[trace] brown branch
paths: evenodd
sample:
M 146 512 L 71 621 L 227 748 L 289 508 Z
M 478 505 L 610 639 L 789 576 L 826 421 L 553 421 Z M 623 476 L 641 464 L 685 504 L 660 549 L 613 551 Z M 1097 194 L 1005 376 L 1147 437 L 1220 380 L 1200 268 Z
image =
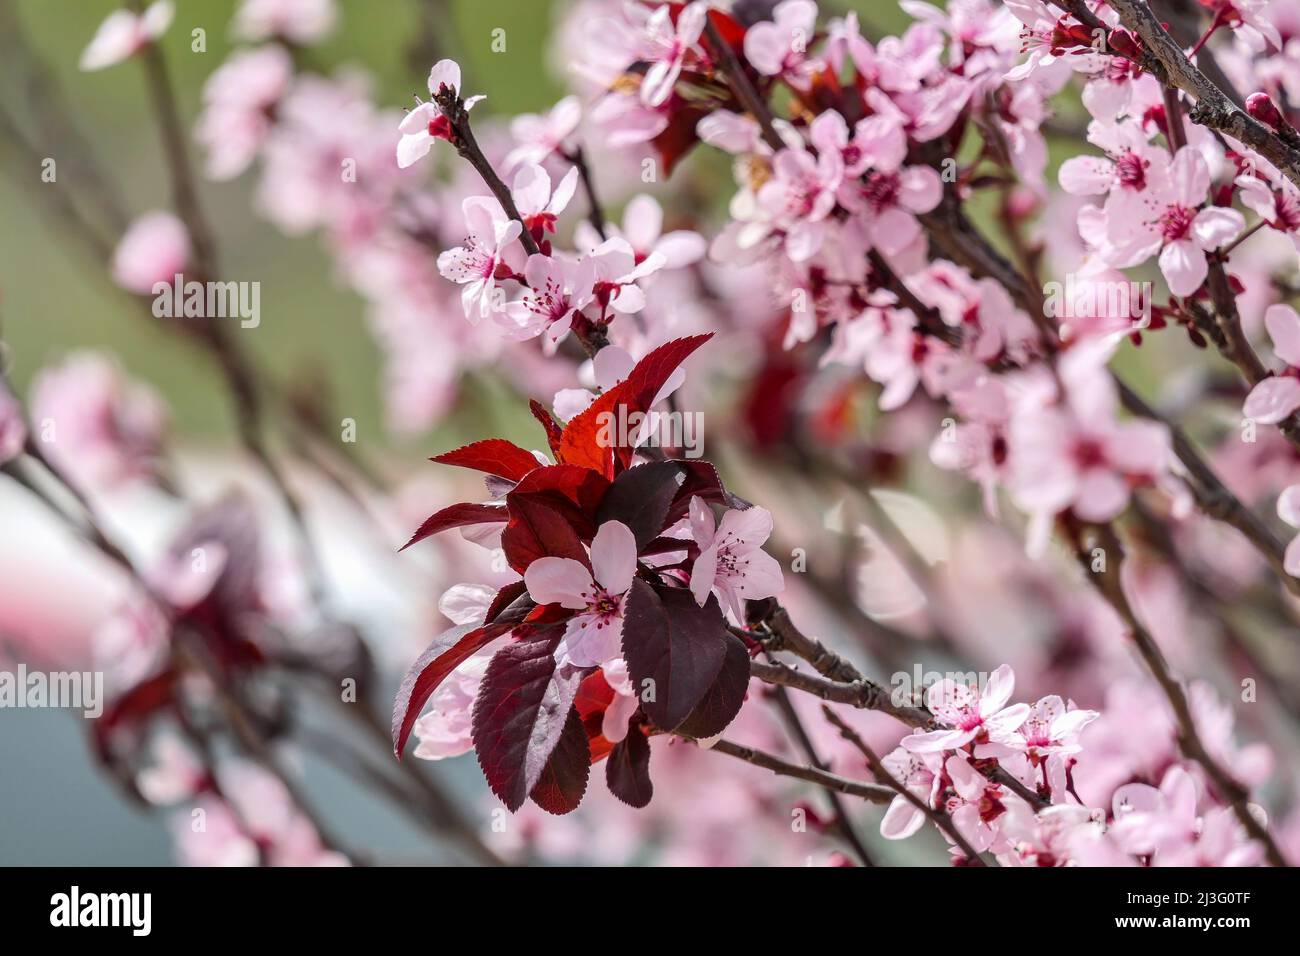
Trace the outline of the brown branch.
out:
M 934 808 L 911 791 L 890 773 L 878 756 L 859 734 L 829 707 L 823 704 L 822 710 L 827 720 L 839 730 L 841 736 L 858 750 L 864 757 L 873 773 L 881 780 L 919 810 L 958 847 L 972 866 L 985 866 L 984 861 L 955 826 L 947 811 Z
M 607 225 L 602 206 L 595 189 L 594 182 L 584 150 L 581 146 L 577 146 L 571 153 L 562 153 L 565 159 L 569 161 L 579 172 L 579 177 L 588 201 L 588 219 L 602 241 L 607 238 Z
M 1196 102 L 1188 116 L 1194 122 L 1232 137 L 1268 160 L 1294 183 L 1300 186 L 1300 152 L 1288 145 L 1267 127 L 1246 113 L 1189 61 L 1182 48 L 1166 30 L 1145 0 L 1107 0 L 1126 27 L 1141 39 L 1145 47 L 1161 65 L 1156 78 L 1180 89 Z
M 767 663 L 752 661 L 750 675 L 769 684 L 800 690 L 822 700 L 885 713 L 914 728 L 927 728 L 932 726 L 932 716 L 920 708 L 893 704 L 890 690 L 862 677 L 848 683 L 841 683 L 799 671 L 780 663 Z
M 712 49 L 718 57 L 732 90 L 743 106 L 758 123 L 764 140 L 773 151 L 780 151 L 784 145 L 773 124 L 773 116 L 766 102 L 757 92 L 732 48 L 722 37 L 711 18 L 705 18 L 705 34 Z
M 1174 677 L 1155 639 L 1138 618 L 1123 589 L 1120 573 L 1124 555 L 1123 545 L 1112 524 L 1087 526 L 1078 537 L 1076 555 L 1085 574 L 1125 623 L 1135 647 L 1169 703 L 1177 725 L 1176 737 L 1180 749 L 1186 758 L 1200 765 L 1225 801 L 1229 803 L 1242 826 L 1251 837 L 1261 843 L 1271 864 L 1282 868 L 1288 863 L 1266 828 L 1249 809 L 1249 792 L 1211 754 L 1199 734 L 1188 698 L 1181 682 Z M 1103 571 L 1093 571 L 1092 549 L 1100 546 L 1108 558 Z M 1090 534 L 1092 541 L 1085 540 Z
M 886 804 L 892 801 L 895 792 L 887 786 L 856 781 L 813 767 L 797 765 L 756 749 L 721 739 L 713 743 L 709 750 L 725 754 L 770 771 L 779 776 L 785 776 L 816 784 L 834 792 L 861 798 L 875 804 Z
M 433 95 L 433 101 L 450 124 L 453 135 L 452 143 L 461 157 L 470 163 L 501 205 L 507 216 L 521 225 L 519 240 L 529 255 L 539 254 L 540 250 L 517 208 L 509 188 L 504 183 L 482 151 L 475 137 L 464 102 L 456 91 L 446 86 Z
M 829 769 L 820 757 L 785 688 L 775 685 L 771 690 L 771 695 L 788 729 L 811 766 L 821 770 Z M 831 808 L 840 835 L 852 848 L 864 866 L 872 868 L 875 864 L 863 841 L 859 836 L 837 792 L 826 788 L 825 796 Z

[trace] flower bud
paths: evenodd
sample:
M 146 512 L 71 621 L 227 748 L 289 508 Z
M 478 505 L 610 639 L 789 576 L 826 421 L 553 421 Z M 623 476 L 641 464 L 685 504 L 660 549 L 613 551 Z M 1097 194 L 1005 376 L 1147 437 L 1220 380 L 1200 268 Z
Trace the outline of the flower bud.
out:
M 1283 116 L 1273 100 L 1265 92 L 1257 92 L 1250 95 L 1246 101 L 1246 109 L 1248 114 L 1271 129 L 1277 131 L 1290 125 Z

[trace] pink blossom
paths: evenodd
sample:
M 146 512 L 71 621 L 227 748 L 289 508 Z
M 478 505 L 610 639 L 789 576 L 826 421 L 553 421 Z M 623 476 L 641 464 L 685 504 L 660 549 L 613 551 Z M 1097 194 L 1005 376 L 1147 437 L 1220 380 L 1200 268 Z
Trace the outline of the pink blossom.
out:
M 657 253 L 663 260 L 663 268 L 672 269 L 684 268 L 701 260 L 707 250 L 705 240 L 697 233 L 690 230 L 678 230 L 663 233 L 663 211 L 658 201 L 648 194 L 637 194 L 626 205 L 621 229 L 612 225 L 606 227 L 606 236 L 624 238 L 631 246 L 637 263 L 642 263 Z M 575 231 L 575 241 L 579 247 L 594 248 L 602 241 L 589 222 L 583 221 Z
M 552 190 L 551 178 L 544 168 L 533 163 L 521 167 L 515 175 L 511 191 L 512 198 L 527 228 L 538 238 L 548 232 L 554 232 L 559 214 L 567 207 L 576 190 L 578 175 L 576 167 L 569 170 Z
M 810 142 L 819 153 L 831 150 L 840 152 L 845 178 L 859 177 L 870 167 L 887 171 L 898 171 L 907 152 L 907 136 L 897 113 L 877 113 L 859 120 L 853 128 L 851 139 L 848 125 L 840 113 L 832 110 L 821 113 L 813 122 L 809 132 Z
M 155 286 L 161 282 L 171 287 L 177 274 L 183 273 L 190 257 L 190 243 L 188 233 L 180 220 L 171 213 L 156 211 L 141 215 L 131 223 L 115 250 L 112 267 L 113 277 L 118 284 L 129 291 L 141 295 L 155 294 Z
M 1243 416 L 1264 424 L 1276 424 L 1285 420 L 1300 407 L 1300 353 L 1300 316 L 1290 305 L 1278 304 L 1269 307 L 1265 313 L 1265 324 L 1273 344 L 1274 355 L 1286 362 L 1287 367 L 1283 374 L 1266 377 L 1256 384 L 1247 397 L 1243 406 Z
M 1109 244 L 1104 254 L 1109 264 L 1122 268 L 1139 264 L 1158 252 L 1160 268 L 1173 295 L 1189 296 L 1200 287 L 1208 271 L 1206 254 L 1235 238 L 1245 226 L 1243 217 L 1236 210 L 1213 206 L 1201 209 L 1210 185 L 1210 175 L 1205 159 L 1193 146 L 1180 149 L 1169 166 L 1168 179 L 1154 184 L 1145 192 L 1126 195 L 1119 202 L 1107 204 L 1107 238 Z
M 1031 706 L 1027 717 L 1016 734 L 1019 739 L 1015 748 L 1024 751 L 1035 764 L 1049 755 L 1078 753 L 1082 748 L 1078 740 L 1079 733 L 1100 715 L 1097 711 L 1077 709 L 1067 705 L 1059 695 L 1049 695 L 1040 699 Z
M 436 139 L 450 139 L 452 134 L 449 122 L 439 106 L 432 101 L 419 105 L 408 113 L 399 125 L 399 131 L 403 135 L 396 148 L 397 161 L 399 168 L 408 168 L 428 153 Z M 459 64 L 449 59 L 443 59 L 431 68 L 427 83 L 430 95 L 435 97 L 445 88 L 460 96 L 461 72 Z M 467 112 L 486 97 L 476 94 L 464 100 L 464 108 Z
M 620 657 L 604 662 L 601 666 L 606 681 L 615 692 L 615 696 L 604 712 L 601 733 L 607 740 L 616 743 L 625 739 L 629 730 L 629 721 L 640 706 L 640 701 L 624 660 Z
M 1067 507 L 1087 521 L 1107 521 L 1119 515 L 1129 503 L 1131 485 L 1154 482 L 1168 472 L 1172 456 L 1169 434 L 1162 424 L 1141 420 L 1119 422 L 1116 418 L 1118 402 L 1114 384 L 1104 365 L 1115 345 L 1114 338 L 1082 343 L 1069 350 L 1061 363 L 1061 379 L 1065 386 L 1064 402 L 1055 405 L 1029 400 L 1013 415 L 1009 435 L 1011 446 L 1011 488 L 1020 507 L 1046 521 Z
M 766 76 L 781 76 L 796 86 L 805 88 L 813 70 L 807 53 L 814 37 L 817 8 L 813 0 L 784 0 L 773 8 L 772 19 L 757 22 L 746 31 L 744 42 L 745 57 L 758 72 Z
M 928 166 L 910 166 L 896 171 L 872 170 L 859 179 L 844 181 L 838 188 L 837 195 L 841 204 L 850 211 L 861 214 L 864 231 L 872 245 L 888 257 L 900 254 L 921 237 L 921 226 L 915 216 L 932 211 L 942 199 L 943 185 L 938 173 Z
M 507 217 L 498 200 L 480 196 L 472 196 L 464 200 L 462 208 L 468 232 L 463 245 L 444 251 L 437 259 L 438 270 L 444 277 L 462 285 L 461 298 L 464 314 L 474 323 L 504 306 L 504 299 L 497 300 L 497 272 L 507 248 L 517 240 L 522 230 L 520 223 Z
M 659 252 L 652 252 L 643 259 L 638 260 L 636 253 L 625 239 L 612 237 L 587 254 L 595 266 L 598 294 L 612 308 L 618 312 L 628 314 L 638 312 L 645 308 L 645 294 L 639 283 L 658 272 L 665 264 L 665 257 Z
M 941 783 L 942 758 L 937 754 L 915 754 L 901 746 L 882 758 L 882 763 L 892 776 L 906 789 L 928 806 L 935 806 Z M 924 824 L 927 815 L 900 793 L 894 797 L 881 820 L 880 833 L 884 838 L 893 840 L 904 839 L 916 833 Z
M 582 118 L 582 104 L 577 96 L 568 96 L 560 100 L 547 114 L 521 114 L 511 121 L 511 135 L 518 144 L 505 158 L 506 169 L 512 169 L 522 164 L 541 164 L 554 154 L 563 151 L 566 140 L 577 130 Z
M 42 369 L 33 381 L 30 399 L 31 419 L 43 451 L 59 469 L 81 487 L 108 486 L 155 473 L 165 430 L 165 412 L 154 391 L 126 379 L 113 363 L 97 353 L 81 352 L 69 356 L 59 364 Z
M 495 314 L 498 324 L 510 339 L 527 339 L 547 331 L 552 343 L 558 342 L 569 332 L 574 313 L 584 308 L 594 297 L 593 289 L 596 279 L 595 261 L 589 257 L 576 262 L 566 259 L 537 254 L 528 257 L 523 276 L 528 285 L 521 299 L 507 304 L 503 311 Z
M 1194 779 L 1182 767 L 1174 766 L 1166 773 L 1158 789 L 1139 782 L 1122 786 L 1114 793 L 1112 834 L 1128 853 L 1152 857 L 1153 866 L 1255 866 L 1263 859 L 1260 844 L 1248 839 L 1230 808 L 1213 808 L 1202 818 L 1197 810 L 1197 788 Z
M 995 826 L 1006 810 L 1006 794 L 1000 785 L 992 783 L 977 770 L 963 754 L 953 754 L 944 760 L 944 771 L 951 785 L 943 799 L 942 806 L 952 820 L 953 825 L 978 853 L 994 847 L 999 840 L 999 826 Z M 906 737 L 903 742 L 911 740 L 917 737 Z
M 134 55 L 145 46 L 156 40 L 166 31 L 174 16 L 174 7 L 171 0 L 157 0 L 140 13 L 129 10 L 116 10 L 103 21 L 89 44 L 82 53 L 79 64 L 81 71 L 96 71 L 119 63 Z
M 1260 160 L 1256 170 L 1266 176 L 1242 174 L 1234 182 L 1240 189 L 1240 199 L 1245 206 L 1253 211 L 1273 229 L 1286 234 L 1296 249 L 1300 250 L 1300 189 Z
M 666 4 L 656 8 L 645 24 L 646 44 L 643 58 L 649 65 L 640 88 L 641 99 L 649 107 L 658 107 L 668 99 L 679 76 L 686 58 L 695 51 L 707 17 L 707 3 L 695 2 L 682 7 L 675 25 L 671 22 L 671 7 Z
M 530 563 L 524 576 L 529 594 L 538 604 L 555 604 L 580 612 L 570 619 L 556 654 L 558 661 L 584 667 L 601 665 L 620 656 L 625 596 L 635 575 L 637 556 L 635 537 L 627 526 L 617 521 L 607 521 L 598 528 L 590 548 L 591 570 L 573 558 L 541 557 Z
M 325 847 L 310 819 L 301 812 L 282 782 L 256 765 L 242 761 L 231 761 L 219 768 L 217 775 L 230 804 L 211 796 L 201 800 L 206 828 L 195 830 L 189 807 L 181 810 L 173 820 L 171 828 L 180 862 L 188 866 L 256 866 L 263 852 L 268 864 L 274 866 L 347 866 L 350 862 L 340 854 Z
M 1011 747 L 1016 741 L 1015 732 L 1030 715 L 1030 706 L 1024 703 L 1006 706 L 1014 690 L 1015 676 L 1009 665 L 1001 665 L 989 678 L 982 692 L 947 678 L 934 683 L 927 692 L 926 704 L 938 723 L 947 728 L 904 737 L 901 745 L 911 753 L 934 753 L 962 748 L 973 741 L 977 746 L 997 742 Z
M 241 39 L 252 42 L 270 39 L 281 39 L 297 45 L 310 45 L 323 39 L 333 28 L 337 19 L 335 0 L 243 0 L 235 15 L 232 27 L 234 34 Z
M 843 160 L 837 151 L 823 153 L 815 157 L 804 149 L 786 149 L 778 152 L 773 162 L 772 178 L 759 189 L 757 196 L 758 206 L 774 225 L 786 231 L 786 252 L 794 261 L 806 261 L 819 250 L 826 235 L 824 221 L 836 206 L 836 191 L 843 177 Z
M 743 601 L 775 596 L 785 590 L 781 565 L 761 548 L 772 532 L 772 516 L 766 509 L 755 506 L 745 509 L 730 509 L 725 512 L 720 524 L 716 524 L 712 510 L 699 497 L 693 497 L 690 506 L 691 532 L 700 552 L 691 569 L 690 587 L 698 605 L 703 606 L 712 591 L 739 622 L 745 621 Z
M 270 112 L 286 91 L 292 75 L 292 60 L 281 46 L 268 45 L 257 49 L 236 52 L 210 76 L 203 89 L 204 109 L 196 123 L 195 137 L 207 150 L 207 175 L 213 179 L 224 180 L 237 176 L 247 168 L 260 148 L 271 126 Z

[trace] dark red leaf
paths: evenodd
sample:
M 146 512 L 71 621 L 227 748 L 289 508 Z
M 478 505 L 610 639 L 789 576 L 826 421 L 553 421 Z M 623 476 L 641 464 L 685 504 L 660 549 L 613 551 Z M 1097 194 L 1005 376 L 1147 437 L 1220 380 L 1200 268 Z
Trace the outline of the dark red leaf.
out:
M 642 709 L 661 730 L 672 731 L 685 720 L 707 695 L 722 667 L 727 647 L 725 622 L 715 597 L 711 595 L 703 608 L 697 605 L 691 592 L 683 588 L 653 587 L 638 578 L 631 587 L 625 609 L 622 648 L 634 684 L 642 696 Z
M 578 532 L 574 527 L 574 515 L 562 510 L 567 503 L 564 499 L 545 494 L 520 494 L 513 491 L 507 498 L 510 519 L 502 535 L 501 543 L 504 554 L 511 567 L 522 574 L 535 559 L 547 556 L 570 558 L 590 567 L 588 556 Z
M 405 549 L 432 535 L 451 528 L 506 521 L 508 516 L 504 507 L 476 503 L 459 503 L 444 508 L 428 518 L 400 550 Z
M 519 599 L 526 595 L 526 585 L 522 580 L 503 586 L 498 592 L 489 606 L 485 616 L 485 622 L 490 623 L 496 620 L 499 616 Z
M 697 130 L 700 120 L 711 111 L 700 106 L 694 105 L 674 95 L 669 108 L 670 117 L 667 126 L 650 141 L 657 153 L 665 176 L 670 176 L 677 163 L 700 141 Z
M 479 649 L 506 632 L 513 626 L 513 622 L 506 621 L 484 626 L 469 624 L 457 626 L 440 634 L 410 667 L 402 681 L 395 700 L 392 722 L 392 734 L 395 753 L 399 759 L 415 722 L 428 699 L 449 673 Z
M 629 418 L 635 412 L 645 414 L 668 378 L 687 357 L 711 337 L 710 333 L 672 340 L 653 350 L 638 362 L 625 380 L 596 399 L 587 409 L 570 421 L 563 431 L 557 455 L 564 463 L 584 467 L 612 479 L 630 463 L 632 451 L 631 446 L 622 444 L 620 435 L 602 436 L 608 422 Z
M 632 531 L 639 549 L 654 540 L 664 528 L 669 507 L 685 479 L 685 471 L 677 462 L 663 461 L 643 464 L 631 468 L 621 474 L 613 481 L 598 510 L 596 521 L 598 525 L 610 520 L 620 521 Z
M 638 727 L 632 726 L 624 740 L 615 745 L 610 753 L 606 769 L 606 783 L 611 793 L 621 801 L 635 808 L 642 808 L 649 804 L 653 794 L 653 787 L 649 774 L 650 747 L 648 738 Z
M 522 494 L 552 494 L 569 502 L 586 518 L 591 532 L 594 533 L 594 517 L 610 483 L 604 476 L 588 469 L 572 465 L 562 464 L 537 469 L 518 483 L 512 492 Z
M 596 669 L 583 680 L 575 697 L 574 706 L 583 722 L 590 749 L 590 759 L 593 764 L 607 755 L 613 746 L 602 734 L 604 713 L 614 698 L 615 692 L 606 679 L 602 670 Z
M 561 735 L 536 784 L 530 792 L 531 799 L 544 810 L 553 814 L 561 815 L 576 809 L 584 795 L 590 773 L 591 762 L 587 735 L 576 709 L 570 707 Z
M 535 400 L 530 400 L 529 407 L 533 415 L 542 425 L 545 431 L 549 447 L 553 455 L 558 458 L 562 428 L 553 416 L 545 407 Z
M 473 469 L 513 481 L 518 481 L 531 471 L 542 466 L 537 458 L 530 452 L 504 439 L 495 438 L 476 442 L 431 458 L 431 461 Z
M 537 784 L 566 727 L 575 694 L 585 674 L 581 670 L 568 666 L 557 668 L 553 650 L 563 634 L 563 626 L 555 625 L 539 629 L 505 646 L 491 659 L 474 706 L 472 732 L 477 758 L 491 789 L 511 811 L 517 810 Z
M 721 10 L 715 9 L 710 9 L 707 14 L 721 38 L 736 51 L 738 55 L 743 56 L 743 44 L 746 28 L 729 14 Z M 711 52 L 716 56 L 718 51 L 712 49 L 712 45 L 709 41 L 708 46 Z
M 671 504 L 665 517 L 665 526 L 671 526 L 688 514 L 691 497 L 699 497 L 708 504 L 730 505 L 729 495 L 724 487 L 715 467 L 707 461 L 686 459 L 678 459 L 673 462 L 683 469 L 685 478 Z
M 740 710 L 747 692 L 750 675 L 750 657 L 743 641 L 728 632 L 726 636 L 726 652 L 723 665 L 708 692 L 683 723 L 676 728 L 677 732 L 701 739 L 715 736 L 725 730 Z

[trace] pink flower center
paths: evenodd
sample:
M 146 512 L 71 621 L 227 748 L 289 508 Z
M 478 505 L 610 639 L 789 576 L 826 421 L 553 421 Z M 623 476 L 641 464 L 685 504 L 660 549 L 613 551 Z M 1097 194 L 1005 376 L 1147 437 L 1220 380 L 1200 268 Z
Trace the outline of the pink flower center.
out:
M 582 592 L 581 596 L 587 603 L 586 614 L 599 618 L 596 624 L 597 630 L 602 629 L 614 619 L 621 616 L 621 607 L 619 598 L 611 594 L 593 582 L 592 589 Z
M 1162 234 L 1165 242 L 1173 242 L 1181 240 L 1187 236 L 1196 213 L 1193 209 L 1180 205 L 1168 206 L 1161 220 Z
M 1136 190 L 1144 189 L 1146 184 L 1145 174 L 1148 163 L 1136 154 L 1132 152 L 1126 152 L 1116 160 L 1117 176 L 1120 185 Z
M 901 187 L 901 180 L 897 173 L 877 172 L 870 173 L 861 187 L 862 198 L 871 206 L 873 212 L 878 213 L 885 209 L 891 208 L 896 205 Z
M 1082 470 L 1105 466 L 1108 462 L 1105 450 L 1101 443 L 1091 438 L 1082 438 L 1077 441 L 1073 448 L 1073 458 L 1077 466 Z
M 535 289 L 527 299 L 527 307 L 534 313 L 553 322 L 562 318 L 568 313 L 570 301 L 563 289 L 555 280 L 547 278 L 544 288 Z

